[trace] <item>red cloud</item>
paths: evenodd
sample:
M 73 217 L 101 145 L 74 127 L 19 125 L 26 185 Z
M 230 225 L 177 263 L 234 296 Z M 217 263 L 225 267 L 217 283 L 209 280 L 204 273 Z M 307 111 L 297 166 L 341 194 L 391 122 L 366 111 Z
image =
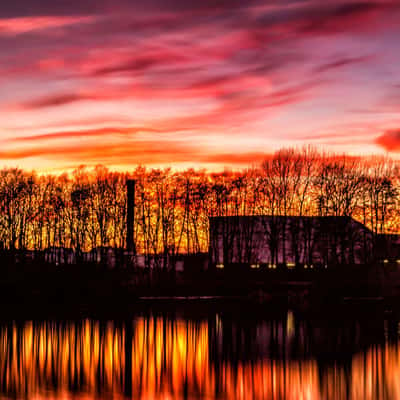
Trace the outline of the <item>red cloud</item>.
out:
M 11 18 L 5 19 L 0 19 L 0 35 L 15 35 L 40 30 L 64 27 L 76 24 L 88 23 L 92 21 L 92 17 L 76 16 L 78 17 L 66 16 L 36 16 L 34 17 Z
M 146 71 L 154 67 L 179 63 L 187 61 L 189 57 L 178 53 L 179 52 L 168 51 L 161 49 L 151 51 L 147 54 L 138 56 L 132 59 L 126 60 L 96 69 L 93 73 L 94 76 L 98 76 L 115 74 L 126 73 L 137 73 Z
M 58 139 L 85 138 L 90 137 L 99 138 L 107 136 L 117 135 L 124 136 L 132 135 L 136 134 L 140 132 L 161 132 L 161 130 L 152 128 L 144 127 L 109 127 L 107 128 L 88 129 L 82 130 L 61 131 L 59 132 L 42 134 L 27 136 L 18 137 L 10 141 L 13 142 L 18 142 L 33 143 L 39 141 Z
M 359 57 L 345 57 L 336 59 L 336 60 L 329 63 L 324 64 L 320 66 L 316 69 L 316 72 L 326 72 L 345 67 L 355 64 L 362 63 L 371 59 L 371 57 L 369 56 L 363 56 Z
M 389 130 L 385 132 L 375 140 L 376 144 L 382 147 L 386 150 L 390 152 L 400 152 L 400 129 L 396 129 L 398 130 Z
M 50 96 L 38 99 L 22 104 L 20 107 L 24 109 L 36 109 L 49 107 L 60 106 L 72 103 L 77 101 L 90 99 L 90 97 L 86 95 L 80 95 L 76 93 L 67 93 L 58 95 Z
M 299 20 L 299 31 L 309 34 L 318 33 L 333 33 L 346 31 L 348 32 L 359 31 L 365 29 L 372 29 L 377 24 L 382 23 L 381 17 L 383 13 L 391 9 L 398 9 L 398 2 L 386 1 L 355 1 L 353 2 L 343 3 L 332 6 L 327 6 L 315 5 L 305 12 L 303 21 Z
M 117 91 L 108 91 L 100 93 L 92 91 L 78 91 L 76 92 L 69 92 L 56 94 L 38 98 L 19 104 L 13 105 L 9 107 L 12 111 L 13 109 L 20 110 L 31 110 L 52 107 L 62 106 L 70 104 L 81 101 L 99 101 L 119 99 L 129 96 L 125 91 L 125 93 Z

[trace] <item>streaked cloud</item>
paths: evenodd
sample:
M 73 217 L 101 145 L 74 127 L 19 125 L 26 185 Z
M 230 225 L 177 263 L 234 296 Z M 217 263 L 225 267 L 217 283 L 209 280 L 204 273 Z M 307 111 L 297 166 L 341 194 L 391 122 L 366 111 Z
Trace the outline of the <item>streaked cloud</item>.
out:
M 35 166 L 56 164 L 61 168 L 65 165 L 101 162 L 111 166 L 123 163 L 178 163 L 196 162 L 200 165 L 238 165 L 255 160 L 283 145 L 304 142 L 352 152 L 395 151 L 397 121 L 392 114 L 398 111 L 398 91 L 400 55 L 397 50 L 400 31 L 400 4 L 396 1 L 294 1 L 288 0 L 276 2 L 225 0 L 195 2 L 151 0 L 141 3 L 124 0 L 83 0 L 76 4 L 66 0 L 50 1 L 19 0 L 18 5 L 8 1 L 0 10 L 0 82 L 2 86 L 0 101 L 1 159 L 8 163 L 31 163 Z M 349 127 L 347 139 L 346 131 L 331 129 L 340 122 Z M 336 131 L 344 136 L 334 141 Z

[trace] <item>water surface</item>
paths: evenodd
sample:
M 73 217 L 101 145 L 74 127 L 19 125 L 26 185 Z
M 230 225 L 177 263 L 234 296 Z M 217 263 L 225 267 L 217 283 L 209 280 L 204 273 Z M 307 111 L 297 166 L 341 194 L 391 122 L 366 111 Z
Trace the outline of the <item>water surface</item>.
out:
M 332 318 L 328 315 L 316 317 L 302 317 L 290 311 L 273 314 L 240 310 L 203 310 L 199 312 L 187 312 L 146 311 L 120 320 L 103 320 L 87 318 L 65 321 L 40 319 L 42 320 L 5 321 L 0 323 L 0 398 L 73 399 L 133 398 L 138 399 L 372 399 L 377 400 L 400 399 L 400 354 L 398 336 L 398 321 L 392 315 L 382 314 L 357 318 L 353 315 Z

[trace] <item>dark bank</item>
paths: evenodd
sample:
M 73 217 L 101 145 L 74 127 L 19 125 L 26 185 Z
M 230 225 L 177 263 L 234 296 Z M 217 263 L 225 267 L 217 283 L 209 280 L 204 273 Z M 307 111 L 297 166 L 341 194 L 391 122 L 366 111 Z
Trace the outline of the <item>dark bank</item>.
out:
M 301 309 L 327 304 L 360 303 L 377 303 L 395 307 L 400 293 L 400 241 L 398 235 L 375 234 L 364 225 L 349 217 L 269 216 L 230 216 L 209 218 L 209 252 L 190 254 L 138 254 L 135 243 L 135 180 L 127 180 L 126 233 L 126 248 L 97 247 L 87 252 L 77 249 L 55 247 L 34 251 L 2 248 L 0 255 L 3 264 L 0 273 L 0 300 L 2 304 L 25 307 L 35 306 L 50 307 L 88 306 L 93 307 L 122 307 L 139 302 L 145 302 L 212 299 L 219 300 L 239 299 L 264 304 L 282 304 Z

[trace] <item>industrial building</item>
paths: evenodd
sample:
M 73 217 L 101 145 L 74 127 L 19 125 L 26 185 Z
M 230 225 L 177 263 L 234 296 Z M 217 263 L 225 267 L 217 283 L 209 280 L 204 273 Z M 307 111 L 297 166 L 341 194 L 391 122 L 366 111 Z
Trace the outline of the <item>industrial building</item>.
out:
M 376 235 L 364 225 L 350 217 L 340 217 L 328 216 L 324 217 L 304 216 L 278 216 L 263 215 L 259 216 L 235 216 L 213 217 L 209 218 L 210 228 L 210 264 L 222 268 L 227 265 L 248 265 L 255 269 L 264 264 L 271 268 L 283 265 L 289 268 L 299 266 L 313 268 L 326 268 L 331 265 L 367 264 L 379 261 L 385 261 L 388 256 L 395 260 L 400 257 L 400 245 L 397 235 Z

